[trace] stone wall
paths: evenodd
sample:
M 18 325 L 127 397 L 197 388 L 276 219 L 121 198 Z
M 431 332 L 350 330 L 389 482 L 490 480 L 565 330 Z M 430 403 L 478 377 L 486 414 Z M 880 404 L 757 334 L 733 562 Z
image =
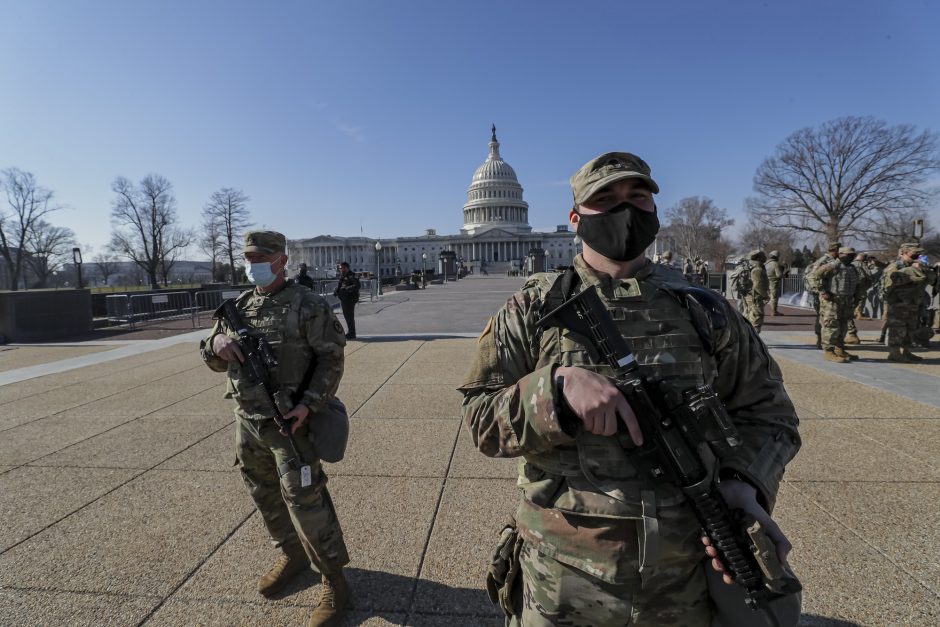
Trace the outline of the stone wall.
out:
M 87 289 L 51 289 L 8 292 L 0 292 L 0 340 L 8 342 L 33 342 L 52 341 L 62 339 L 91 331 L 92 325 L 91 292 Z

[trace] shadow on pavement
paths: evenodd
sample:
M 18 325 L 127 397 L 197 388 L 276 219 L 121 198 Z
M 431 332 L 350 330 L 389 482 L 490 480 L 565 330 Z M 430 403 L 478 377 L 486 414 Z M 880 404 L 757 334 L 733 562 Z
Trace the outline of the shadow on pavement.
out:
M 380 617 L 392 623 L 401 620 L 401 615 L 405 613 L 427 617 L 453 617 L 457 615 L 468 620 L 469 624 L 490 623 L 495 617 L 499 623 L 501 617 L 483 589 L 461 588 L 427 580 L 380 571 L 357 568 L 346 568 L 345 572 L 353 595 L 349 610 L 353 614 L 342 624 L 347 625 L 359 625 L 371 617 Z M 317 586 L 320 580 L 319 574 L 312 571 L 296 578 L 276 599 L 286 599 L 304 590 Z M 484 574 L 481 569 L 480 580 L 482 585 Z
M 813 614 L 803 614 L 800 619 L 799 623 L 800 627 L 863 627 L 859 623 L 838 619 L 821 616 Z

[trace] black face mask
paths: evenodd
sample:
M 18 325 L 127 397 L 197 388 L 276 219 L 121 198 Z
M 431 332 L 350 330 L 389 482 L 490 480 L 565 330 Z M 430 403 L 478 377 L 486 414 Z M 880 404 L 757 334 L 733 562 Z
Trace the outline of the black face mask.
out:
M 578 224 L 577 233 L 588 246 L 605 257 L 615 261 L 629 261 L 641 255 L 654 241 L 660 225 L 656 211 L 648 212 L 629 202 L 625 202 L 605 212 L 587 215 L 579 213 L 580 219 Z
M 840 258 L 841 262 L 845 265 L 851 265 L 855 258 L 853 254 L 852 256 L 841 256 Z

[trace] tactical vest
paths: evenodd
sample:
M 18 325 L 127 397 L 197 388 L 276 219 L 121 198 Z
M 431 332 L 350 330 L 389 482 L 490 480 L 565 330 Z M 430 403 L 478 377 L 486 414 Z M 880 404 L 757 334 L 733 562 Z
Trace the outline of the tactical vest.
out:
M 673 506 L 685 499 L 676 486 L 639 474 L 631 459 L 632 442 L 622 425 L 616 437 L 609 437 L 581 431 L 574 446 L 561 446 L 541 454 L 525 454 L 520 480 L 527 499 L 537 505 L 595 516 L 619 518 L 641 518 L 650 507 Z M 696 328 L 689 306 L 677 290 L 689 286 L 686 282 L 668 276 L 671 270 L 654 269 L 652 274 L 640 281 L 633 279 L 620 280 L 620 287 L 597 288 L 600 295 L 640 365 L 641 372 L 648 378 L 665 379 L 680 389 L 713 382 L 717 374 L 716 363 L 709 346 L 712 341 Z M 539 358 L 536 369 L 555 363 L 565 366 L 577 366 L 608 376 L 613 376 L 612 369 L 604 364 L 587 339 L 565 329 L 550 327 L 541 331 L 536 338 Z M 559 493 L 562 481 L 567 482 L 568 489 Z
M 829 287 L 828 291 L 836 296 L 850 297 L 854 295 L 859 282 L 859 278 L 857 270 L 851 266 L 846 265 L 840 261 L 831 264 L 834 269 L 828 280 Z
M 273 296 L 262 297 L 255 294 L 254 290 L 245 291 L 236 299 L 236 305 L 247 325 L 256 332 L 262 334 L 271 346 L 278 360 L 278 366 L 270 369 L 272 389 L 284 391 L 293 396 L 301 384 L 314 357 L 313 351 L 304 337 L 301 325 L 301 312 L 305 296 L 310 293 L 307 288 L 295 285 L 289 285 Z M 229 362 L 226 396 L 236 398 L 240 409 L 248 418 L 257 419 L 272 418 L 275 414 L 267 393 L 258 385 L 251 384 L 241 379 L 238 363 Z

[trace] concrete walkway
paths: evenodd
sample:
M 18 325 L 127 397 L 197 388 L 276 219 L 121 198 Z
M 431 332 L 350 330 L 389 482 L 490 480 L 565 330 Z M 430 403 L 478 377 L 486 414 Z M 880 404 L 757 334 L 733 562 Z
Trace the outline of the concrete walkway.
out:
M 234 466 L 231 402 L 221 398 L 223 377 L 202 366 L 192 334 L 171 342 L 121 344 L 108 351 L 87 346 L 0 347 L 0 420 L 0 625 L 304 625 L 318 594 L 313 575 L 302 577 L 278 600 L 267 602 L 254 592 L 255 581 L 276 558 Z M 502 521 L 513 511 L 517 499 L 514 461 L 486 459 L 473 448 L 459 421 L 458 386 L 487 317 L 521 284 L 521 279 L 480 278 L 413 292 L 394 293 L 359 307 L 359 340 L 347 346 L 347 368 L 339 394 L 354 413 L 348 458 L 326 469 L 352 557 L 350 579 L 357 595 L 348 624 L 502 625 L 483 591 L 483 573 Z M 822 362 L 805 331 L 783 329 L 766 334 L 801 416 L 804 448 L 787 472 L 776 515 L 795 545 L 792 561 L 805 586 L 803 625 L 936 625 L 940 620 L 940 527 L 936 524 L 940 495 L 940 408 L 936 403 L 940 369 L 938 352 L 923 366 L 886 364 L 882 347 L 865 344 L 860 351 L 870 362 L 838 366 Z

